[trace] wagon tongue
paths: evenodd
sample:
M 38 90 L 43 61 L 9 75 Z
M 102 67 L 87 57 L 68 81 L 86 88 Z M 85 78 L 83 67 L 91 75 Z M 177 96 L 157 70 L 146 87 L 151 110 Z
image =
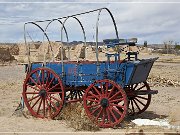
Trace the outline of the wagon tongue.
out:
M 135 92 L 136 95 L 144 95 L 153 94 L 157 94 L 158 92 L 158 90 L 148 90 L 146 91 L 143 90 Z

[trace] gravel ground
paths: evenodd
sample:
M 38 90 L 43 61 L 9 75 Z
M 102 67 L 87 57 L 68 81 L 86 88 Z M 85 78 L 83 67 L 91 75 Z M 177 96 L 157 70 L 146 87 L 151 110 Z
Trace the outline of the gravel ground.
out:
M 30 133 L 34 132 L 34 134 L 38 134 L 38 132 L 50 133 L 55 132 L 55 133 L 59 132 L 63 134 L 68 134 L 73 132 L 73 134 L 85 134 L 83 133 L 95 134 L 92 132 L 74 132 L 74 129 L 68 127 L 64 120 L 47 120 L 37 119 L 30 116 L 27 118 L 21 115 L 12 115 L 19 104 L 22 91 L 22 86 L 24 78 L 25 78 L 24 67 L 23 65 L 12 65 L 10 66 L 0 66 L 0 92 L 1 90 L 0 97 L 1 100 L 0 105 L 0 134 L 9 133 L 7 134 L 14 133 L 18 134 L 23 133 Z M 180 126 L 180 119 L 179 115 L 180 109 L 180 87 L 153 87 L 152 89 L 158 90 L 160 92 L 156 95 L 153 95 L 151 104 L 147 110 L 142 114 L 135 117 L 129 117 L 130 120 L 135 118 L 154 119 L 167 119 L 173 125 Z M 180 128 L 169 129 L 161 127 L 151 126 L 140 126 L 142 127 L 134 126 L 127 127 L 114 129 L 110 128 L 106 129 L 102 129 L 95 133 L 104 134 L 110 134 L 108 133 L 117 134 L 130 134 L 133 132 L 137 133 L 142 132 L 150 134 L 163 134 L 167 132 L 180 133 Z M 155 63 L 155 65 L 152 70 L 151 74 L 158 75 L 163 77 L 167 77 L 171 79 L 178 80 L 180 79 L 180 64 L 159 63 Z

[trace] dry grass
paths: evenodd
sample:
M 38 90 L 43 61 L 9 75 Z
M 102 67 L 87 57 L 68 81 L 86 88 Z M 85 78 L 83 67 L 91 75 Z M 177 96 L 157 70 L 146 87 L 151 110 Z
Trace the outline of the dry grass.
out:
M 81 103 L 72 103 L 70 104 L 66 104 L 68 105 L 64 107 L 60 113 L 60 115 L 56 118 L 60 119 L 64 119 L 66 122 L 68 126 L 69 127 L 73 128 L 77 131 L 98 131 L 99 129 L 99 127 L 94 123 L 93 122 L 93 121 L 89 119 L 87 115 L 85 113 L 85 109 L 84 111 L 83 104 Z
M 179 115 L 178 115 L 180 111 L 180 107 L 179 106 L 175 106 L 171 107 L 174 108 L 170 110 L 169 115 L 169 119 L 168 117 L 170 124 L 177 125 L 178 122 L 179 124 L 180 119 Z M 177 111 L 174 111 L 175 110 Z

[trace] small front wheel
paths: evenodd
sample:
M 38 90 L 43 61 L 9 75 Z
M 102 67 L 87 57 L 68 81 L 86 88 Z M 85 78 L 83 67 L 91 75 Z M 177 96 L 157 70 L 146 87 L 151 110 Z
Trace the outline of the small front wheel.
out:
M 106 80 L 99 80 L 89 86 L 86 90 L 83 98 L 84 106 L 86 112 L 90 119 L 91 119 L 101 127 L 113 127 L 117 125 L 123 120 L 126 115 L 127 111 L 128 103 L 127 99 L 126 94 L 123 89 L 119 85 L 114 82 L 110 80 L 104 79 Z
M 140 94 L 140 95 L 137 93 L 148 93 L 148 91 L 152 91 L 151 90 L 147 82 L 141 82 L 143 83 L 132 84 L 134 85 L 129 85 L 124 88 L 127 94 L 127 96 L 129 100 L 128 115 L 133 115 L 131 116 L 143 113 L 148 107 L 150 105 L 151 99 L 151 94 Z

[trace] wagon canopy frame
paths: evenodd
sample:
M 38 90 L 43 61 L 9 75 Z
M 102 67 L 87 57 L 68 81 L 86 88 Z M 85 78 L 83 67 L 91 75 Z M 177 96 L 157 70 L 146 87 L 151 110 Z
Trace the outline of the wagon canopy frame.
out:
M 99 23 L 101 12 L 104 10 L 108 12 L 112 20 L 114 27 L 117 40 L 118 38 L 119 40 L 118 32 L 115 20 L 110 10 L 109 9 L 104 7 L 105 8 L 101 8 L 89 11 L 76 14 L 68 16 L 66 16 L 58 18 L 47 20 L 38 21 L 34 21 L 26 22 L 24 25 L 24 38 L 25 44 L 27 48 L 26 47 L 28 58 L 28 63 L 31 64 L 30 59 L 30 47 L 27 43 L 26 34 L 27 30 L 26 29 L 26 25 L 30 24 L 34 25 L 40 29 L 43 33 L 43 35 L 47 40 L 49 45 L 48 46 L 52 52 L 53 54 L 53 52 L 50 40 L 46 31 L 52 22 L 57 21 L 61 24 L 61 33 L 60 40 L 62 44 L 63 40 L 63 29 L 65 32 L 67 43 L 69 43 L 69 37 L 67 31 L 65 27 L 65 24 L 69 18 L 73 18 L 74 19 L 78 22 L 81 27 L 83 33 L 84 43 L 86 46 L 86 35 L 85 30 L 82 23 L 77 17 L 78 16 L 91 13 L 94 12 L 98 12 L 96 23 L 96 31 L 95 35 L 96 39 L 96 53 L 97 65 L 99 65 L 98 48 L 98 37 Z M 49 22 L 46 26 L 44 30 L 38 23 L 41 23 L 42 22 Z M 61 54 L 62 70 L 63 68 L 63 46 L 61 46 Z M 70 53 L 68 49 L 68 60 L 70 55 Z M 54 53 L 53 55 L 53 62 L 54 60 Z M 63 22 L 60 20 L 65 19 Z M 46 63 L 45 59 L 44 62 L 45 63 Z

